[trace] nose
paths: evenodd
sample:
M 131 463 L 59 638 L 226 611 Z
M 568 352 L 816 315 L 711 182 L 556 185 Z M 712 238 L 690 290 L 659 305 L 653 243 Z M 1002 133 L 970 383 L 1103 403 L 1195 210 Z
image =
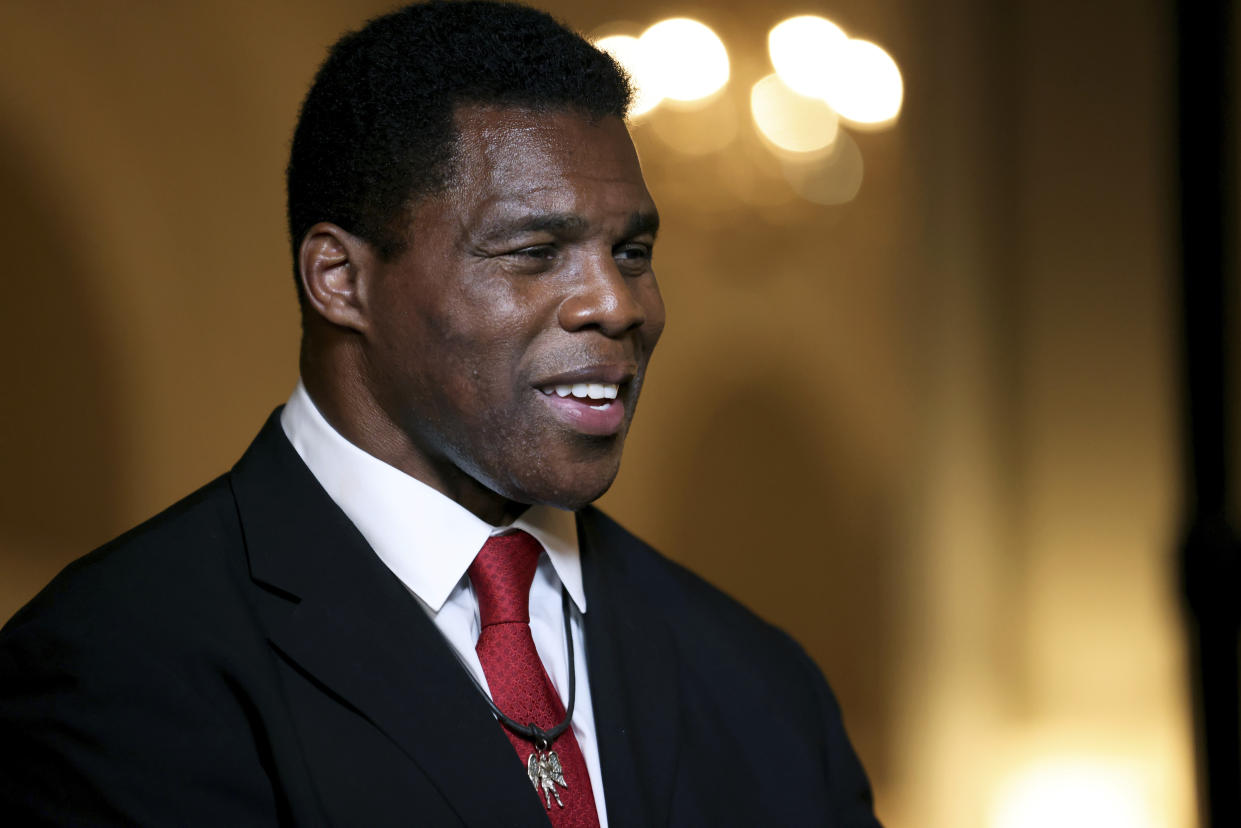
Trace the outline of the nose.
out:
M 647 321 L 647 310 L 642 301 L 645 280 L 651 280 L 650 273 L 635 276 L 622 274 L 610 253 L 605 256 L 592 257 L 578 272 L 573 289 L 559 307 L 559 321 L 562 328 L 570 332 L 595 329 L 609 337 L 616 338 L 631 330 L 639 328 Z

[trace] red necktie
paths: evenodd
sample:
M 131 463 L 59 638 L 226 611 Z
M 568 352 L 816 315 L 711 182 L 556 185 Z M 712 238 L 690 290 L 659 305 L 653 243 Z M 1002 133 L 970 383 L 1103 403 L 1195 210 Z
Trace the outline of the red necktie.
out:
M 565 719 L 565 709 L 538 656 L 529 625 L 529 592 L 542 548 L 535 538 L 522 530 L 489 538 L 467 571 L 479 604 L 481 629 L 476 648 L 496 708 L 522 725 L 531 724 L 545 731 L 553 729 Z M 563 773 L 564 786 L 544 776 L 538 782 L 531 774 L 539 800 L 545 804 L 552 824 L 558 828 L 598 828 L 599 824 L 592 789 L 583 756 L 570 726 L 550 745 Z M 528 768 L 537 748 L 531 741 L 503 727 L 523 766 Z

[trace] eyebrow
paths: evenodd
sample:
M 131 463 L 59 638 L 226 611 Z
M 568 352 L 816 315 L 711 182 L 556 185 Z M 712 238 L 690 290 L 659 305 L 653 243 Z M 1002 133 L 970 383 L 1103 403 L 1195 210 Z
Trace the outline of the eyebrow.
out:
M 544 232 L 559 235 L 578 235 L 585 231 L 587 224 L 585 219 L 577 215 L 562 213 L 539 213 L 524 215 L 510 219 L 501 219 L 491 223 L 486 227 L 481 235 L 481 240 L 496 242 L 505 240 L 523 234 Z
M 658 212 L 652 210 L 635 212 L 630 215 L 623 233 L 627 237 L 648 233 L 653 236 L 657 234 L 660 224 Z
M 486 241 L 500 241 L 516 235 L 544 232 L 565 236 L 576 236 L 584 233 L 588 227 L 588 221 L 579 215 L 567 213 L 539 213 L 524 216 L 511 220 L 500 220 L 487 227 L 482 234 L 482 239 Z M 659 226 L 659 217 L 656 211 L 636 211 L 628 217 L 622 235 L 627 238 L 645 233 L 656 234 Z

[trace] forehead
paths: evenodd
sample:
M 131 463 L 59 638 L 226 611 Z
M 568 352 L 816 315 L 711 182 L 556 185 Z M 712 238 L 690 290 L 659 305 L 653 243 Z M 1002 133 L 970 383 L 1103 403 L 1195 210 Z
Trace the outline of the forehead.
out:
M 523 204 L 569 212 L 650 211 L 654 210 L 631 139 L 623 121 L 613 116 L 595 119 L 571 112 L 538 112 L 519 108 L 471 106 L 459 109 L 455 118 L 458 135 L 451 187 L 459 206 L 475 212 L 511 204 Z

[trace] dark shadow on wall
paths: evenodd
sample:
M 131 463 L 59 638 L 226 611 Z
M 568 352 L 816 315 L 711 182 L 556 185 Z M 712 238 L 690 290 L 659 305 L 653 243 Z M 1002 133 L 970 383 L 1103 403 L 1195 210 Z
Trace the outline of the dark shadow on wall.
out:
M 794 377 L 742 377 L 714 398 L 695 397 L 689 410 L 706 417 L 675 430 L 676 443 L 667 447 L 671 474 L 662 480 L 660 524 L 667 527 L 677 559 L 793 635 L 822 667 L 841 702 L 849 731 L 874 781 L 883 779 L 893 765 L 887 751 L 894 739 L 884 728 L 894 720 L 895 700 L 879 691 L 897 686 L 889 672 L 895 635 L 891 571 L 897 564 L 893 522 L 877 472 L 860 455 L 846 430 L 790 391 L 800 387 Z
M 81 250 L 80 230 L 56 187 L 39 176 L 37 166 L 6 124 L 0 122 L 0 248 L 4 253 L 4 301 L 0 303 L 0 352 L 4 357 L 4 402 L 0 409 L 0 579 L 0 623 L 68 560 L 98 544 L 115 524 L 118 504 L 117 483 L 124 471 L 118 455 L 118 423 L 108 338 L 91 306 L 88 287 L 106 289 Z

